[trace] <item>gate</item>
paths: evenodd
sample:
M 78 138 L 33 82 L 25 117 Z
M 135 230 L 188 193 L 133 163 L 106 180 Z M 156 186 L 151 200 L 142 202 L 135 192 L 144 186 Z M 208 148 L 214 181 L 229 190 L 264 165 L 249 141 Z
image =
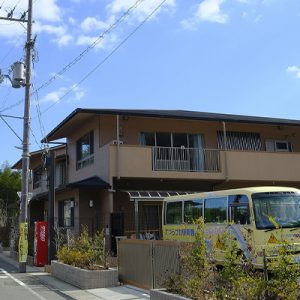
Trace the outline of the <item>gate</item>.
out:
M 171 275 L 179 272 L 179 243 L 175 242 L 152 240 L 139 240 L 130 239 L 126 240 L 120 240 L 118 246 L 118 260 L 119 278 L 121 282 L 146 289 L 157 288 L 161 287 L 168 278 Z

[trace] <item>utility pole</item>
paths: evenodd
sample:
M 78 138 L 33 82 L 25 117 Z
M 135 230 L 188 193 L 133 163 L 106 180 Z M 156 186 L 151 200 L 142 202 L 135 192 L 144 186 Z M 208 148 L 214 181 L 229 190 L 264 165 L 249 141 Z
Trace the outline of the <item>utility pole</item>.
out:
M 32 21 L 33 0 L 28 0 L 28 10 L 22 14 L 21 19 L 13 18 L 13 13 L 15 8 L 11 10 L 7 17 L 0 17 L 0 20 L 23 22 L 27 23 L 27 38 L 25 46 L 25 50 L 26 54 L 25 63 L 19 61 L 13 64 L 13 79 L 8 75 L 3 75 L 0 68 L 0 83 L 2 83 L 5 77 L 9 79 L 13 88 L 25 87 L 25 98 L 24 109 L 23 126 L 22 157 L 22 188 L 20 197 L 19 234 L 19 273 L 26 273 L 26 266 L 28 251 L 28 237 L 27 208 L 29 197 L 28 189 L 29 177 L 29 159 L 30 155 L 29 150 L 30 114 L 30 95 L 31 81 L 32 61 L 34 42 L 32 38 L 32 27 L 33 19 Z M 28 12 L 28 17 L 26 21 L 25 17 Z M 25 72 L 25 78 L 23 77 Z
M 28 0 L 28 11 L 27 34 L 27 38 L 25 47 L 26 53 L 26 71 L 25 94 L 24 114 L 23 133 L 23 142 L 22 165 L 22 183 L 21 198 L 20 209 L 19 224 L 20 228 L 19 247 L 19 273 L 26 273 L 26 265 L 28 250 L 28 230 L 27 215 L 28 193 L 29 171 L 29 141 L 30 119 L 30 96 L 31 78 L 32 56 L 34 43 L 32 39 L 32 0 Z

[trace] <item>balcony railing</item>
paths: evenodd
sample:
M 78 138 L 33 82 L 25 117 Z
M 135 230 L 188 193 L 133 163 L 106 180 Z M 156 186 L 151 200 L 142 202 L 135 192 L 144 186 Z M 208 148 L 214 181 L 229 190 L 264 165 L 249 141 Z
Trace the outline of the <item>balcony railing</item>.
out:
M 152 167 L 154 171 L 175 171 L 198 172 L 221 172 L 220 163 L 220 151 L 213 149 L 192 148 L 178 147 L 152 147 Z

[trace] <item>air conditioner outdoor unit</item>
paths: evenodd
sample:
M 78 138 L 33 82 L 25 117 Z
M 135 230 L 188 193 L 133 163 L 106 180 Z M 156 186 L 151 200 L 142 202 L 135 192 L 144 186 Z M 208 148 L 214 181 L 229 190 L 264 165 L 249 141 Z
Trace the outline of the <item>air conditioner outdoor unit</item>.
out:
M 119 140 L 120 141 L 116 140 L 114 140 L 113 139 L 112 144 L 117 145 L 119 142 L 119 144 L 123 144 L 123 141 Z

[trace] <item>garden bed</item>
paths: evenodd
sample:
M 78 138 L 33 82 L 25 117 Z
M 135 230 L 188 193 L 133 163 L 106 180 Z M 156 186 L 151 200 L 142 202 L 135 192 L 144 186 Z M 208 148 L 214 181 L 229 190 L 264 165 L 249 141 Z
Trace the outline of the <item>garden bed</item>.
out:
M 86 289 L 101 288 L 117 286 L 118 284 L 118 270 L 116 269 L 91 270 L 83 269 L 62 263 L 58 261 L 51 261 L 51 271 L 53 276 L 59 279 L 76 286 L 82 289 Z

